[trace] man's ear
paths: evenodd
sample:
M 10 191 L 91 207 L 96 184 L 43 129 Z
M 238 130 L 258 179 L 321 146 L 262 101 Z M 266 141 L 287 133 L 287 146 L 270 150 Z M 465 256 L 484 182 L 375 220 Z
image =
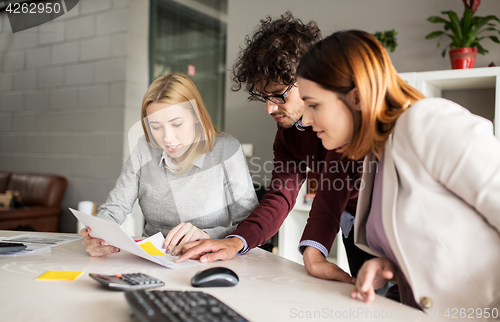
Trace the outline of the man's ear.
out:
M 357 87 L 354 87 L 347 95 L 346 100 L 350 106 L 350 108 L 354 111 L 361 111 L 360 101 L 359 94 Z

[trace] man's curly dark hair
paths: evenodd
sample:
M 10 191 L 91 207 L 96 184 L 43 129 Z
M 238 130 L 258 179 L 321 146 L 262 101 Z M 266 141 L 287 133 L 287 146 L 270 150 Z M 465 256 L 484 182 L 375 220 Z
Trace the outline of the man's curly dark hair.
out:
M 234 91 L 239 91 L 245 83 L 247 91 L 253 91 L 255 84 L 262 84 L 264 88 L 272 81 L 289 85 L 295 81 L 295 73 L 301 57 L 318 41 L 321 39 L 321 33 L 316 23 L 312 21 L 307 24 L 302 23 L 301 19 L 295 19 L 291 12 L 287 11 L 278 19 L 274 20 L 269 16 L 260 21 L 261 24 L 251 38 L 248 34 L 245 39 L 245 47 L 241 49 L 240 53 L 232 69 L 233 75 L 233 84 L 231 89 Z

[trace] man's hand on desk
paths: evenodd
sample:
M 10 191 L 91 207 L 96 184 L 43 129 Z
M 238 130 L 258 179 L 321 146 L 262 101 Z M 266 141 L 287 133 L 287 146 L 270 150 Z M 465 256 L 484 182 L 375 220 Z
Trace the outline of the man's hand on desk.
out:
M 326 260 L 322 253 L 317 249 L 313 247 L 307 246 L 303 254 L 303 258 L 306 271 L 311 275 L 322 279 L 335 280 L 347 283 L 355 284 L 356 279 L 352 277 L 335 264 L 330 262 Z
M 80 235 L 84 238 L 82 243 L 88 253 L 93 257 L 98 257 L 110 254 L 119 252 L 121 250 L 118 248 L 113 246 L 109 246 L 105 241 L 101 239 L 93 238 L 89 234 L 91 230 L 90 227 L 88 227 L 81 230 Z
M 175 261 L 179 263 L 183 262 L 187 259 L 199 259 L 203 263 L 208 263 L 220 260 L 229 260 L 235 257 L 237 254 L 244 246 L 243 242 L 238 237 L 233 237 L 225 239 L 213 239 L 193 242 L 185 244 L 182 251 L 184 254 Z
M 190 242 L 197 241 L 205 239 L 210 239 L 210 235 L 204 231 L 199 229 L 195 226 L 188 222 L 182 222 L 172 229 L 167 235 L 163 244 L 163 248 L 166 248 L 166 253 L 169 254 L 170 253 L 175 256 L 179 253 L 180 248 L 182 251 L 182 247 Z

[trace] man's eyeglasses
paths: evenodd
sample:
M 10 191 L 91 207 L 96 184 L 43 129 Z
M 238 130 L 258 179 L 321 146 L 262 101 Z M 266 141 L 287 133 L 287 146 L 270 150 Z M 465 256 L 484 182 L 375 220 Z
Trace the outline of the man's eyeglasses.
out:
M 286 96 L 290 90 L 294 85 L 294 83 L 293 83 L 288 86 L 288 88 L 281 94 L 277 94 L 269 95 L 265 96 L 260 93 L 252 91 L 249 92 L 250 96 L 249 95 L 249 100 L 254 101 L 266 102 L 266 100 L 268 100 L 276 104 L 285 104 L 286 102 L 285 98 Z

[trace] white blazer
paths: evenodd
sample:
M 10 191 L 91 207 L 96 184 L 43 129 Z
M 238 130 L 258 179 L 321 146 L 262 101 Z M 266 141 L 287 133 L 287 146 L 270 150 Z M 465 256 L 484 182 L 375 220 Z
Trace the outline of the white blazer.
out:
M 417 102 L 401 115 L 385 145 L 382 200 L 382 221 L 389 243 L 399 264 L 413 291 L 415 300 L 423 309 L 438 310 L 440 316 L 453 309 L 470 308 L 500 308 L 500 143 L 493 134 L 491 122 L 474 115 L 459 105 L 441 98 L 427 98 Z M 358 247 L 373 254 L 366 243 L 366 224 L 376 168 L 375 157 L 372 153 L 365 158 L 363 179 L 364 187 L 360 192 L 355 224 L 355 242 Z

